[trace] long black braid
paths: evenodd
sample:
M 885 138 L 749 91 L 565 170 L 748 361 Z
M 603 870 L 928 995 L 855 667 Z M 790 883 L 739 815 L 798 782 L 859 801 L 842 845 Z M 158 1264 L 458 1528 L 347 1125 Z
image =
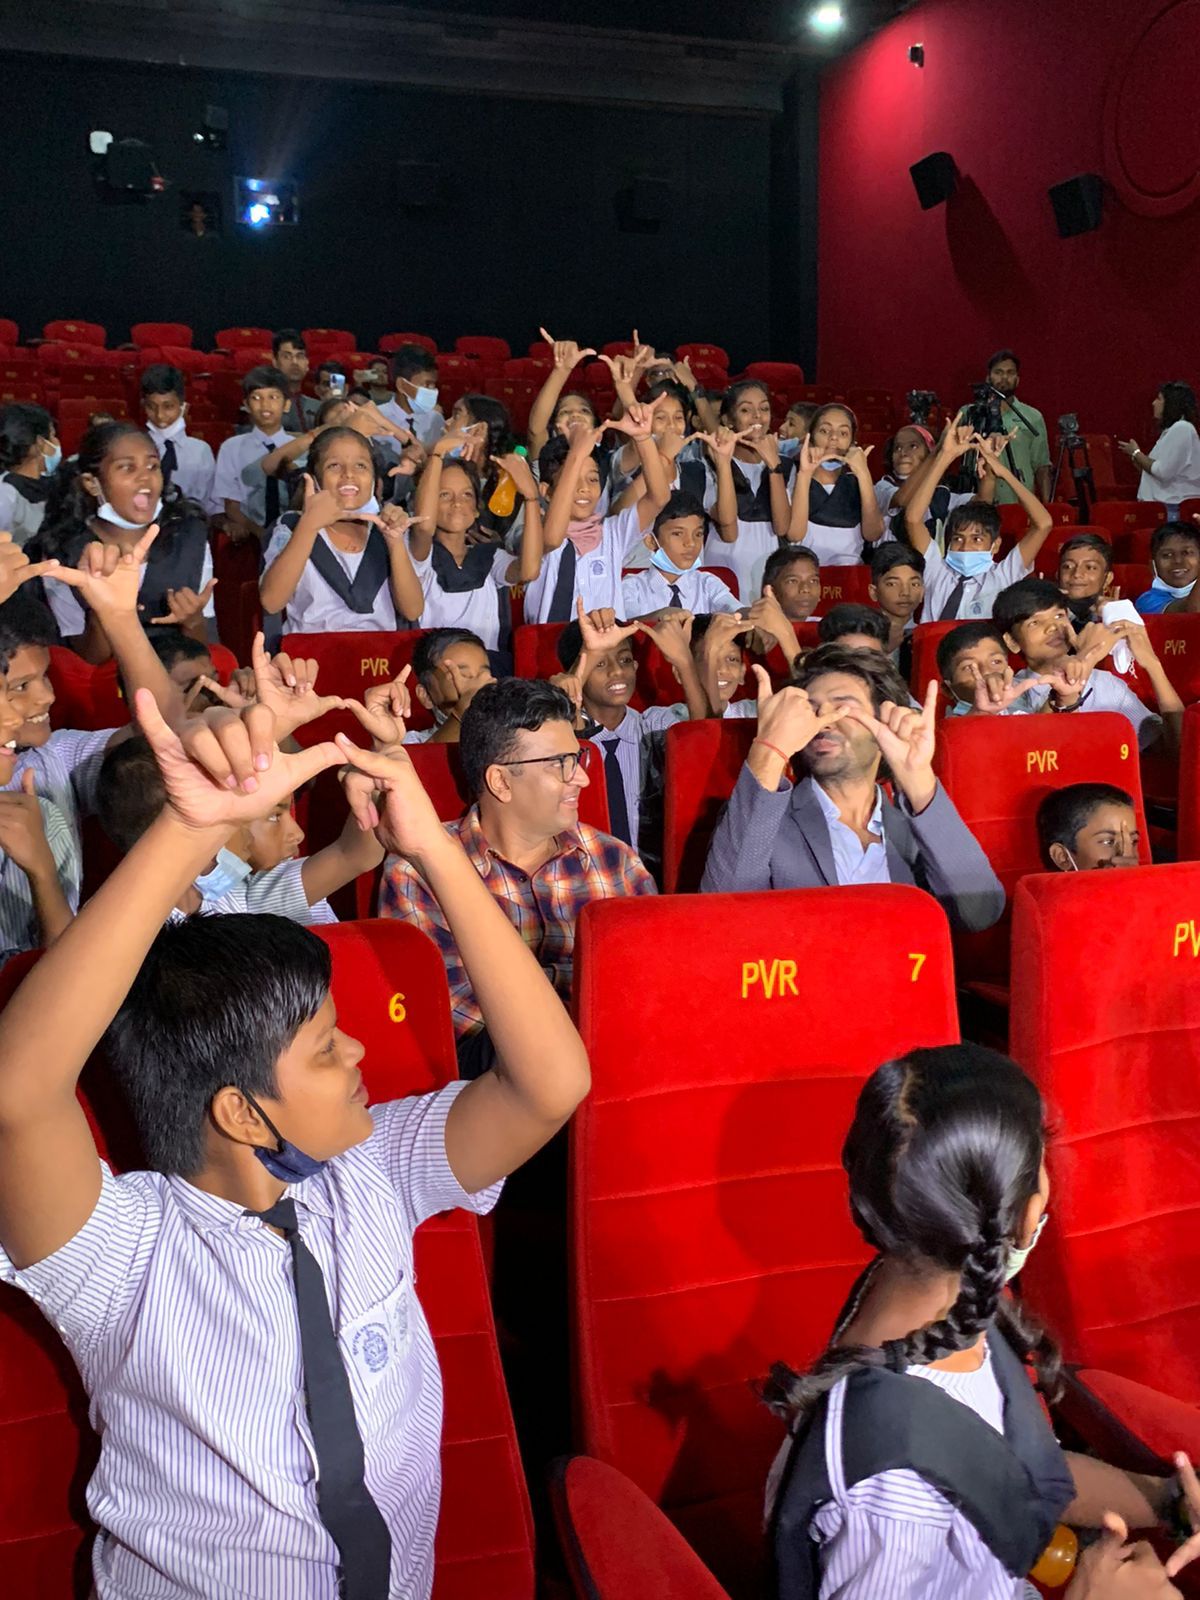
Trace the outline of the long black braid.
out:
M 1043 1141 L 1041 1102 L 1035 1087 L 1008 1058 L 970 1044 L 918 1051 L 878 1069 L 863 1090 L 842 1157 L 851 1181 L 851 1207 L 860 1230 L 881 1254 L 960 1273 L 959 1293 L 944 1317 L 878 1347 L 837 1343 L 866 1294 L 880 1256 L 860 1275 L 840 1315 L 828 1348 L 805 1373 L 776 1362 L 762 1389 L 763 1400 L 795 1430 L 839 1379 L 862 1367 L 904 1369 L 933 1363 L 973 1346 L 993 1321 L 1021 1356 L 1033 1358 L 1042 1386 L 1055 1398 L 1060 1363 L 1053 1340 L 1027 1320 L 1004 1289 L 1010 1251 L 1030 1198 L 1037 1192 Z

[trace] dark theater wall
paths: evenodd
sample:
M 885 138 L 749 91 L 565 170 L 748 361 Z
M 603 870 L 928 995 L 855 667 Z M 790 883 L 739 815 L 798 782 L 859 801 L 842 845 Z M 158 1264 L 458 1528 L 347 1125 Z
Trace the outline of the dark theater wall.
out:
M 1200 382 L 1200 126 L 1195 113 L 1195 66 L 1200 57 L 1200 7 L 1195 0 L 1007 0 L 926 0 L 827 72 L 822 80 L 819 215 L 819 364 L 821 377 L 844 383 L 937 388 L 944 398 L 964 397 L 993 348 L 1011 344 L 1024 360 L 1022 393 L 1052 421 L 1061 410 L 1077 409 L 1084 428 L 1153 440 L 1149 404 L 1159 382 L 1179 377 Z M 1100 172 L 1111 186 L 1100 231 L 1059 239 L 1046 189 L 1083 172 Z M 949 205 L 922 213 L 907 168 L 938 149 L 952 153 L 960 169 L 960 190 Z M 908 64 L 907 47 L 918 40 L 926 47 L 924 70 Z
M 403 87 L 10 55 L 0 56 L 11 157 L 0 167 L 0 212 L 6 219 L 0 309 L 34 337 L 50 317 L 73 316 L 105 323 L 111 344 L 125 340 L 133 320 L 190 321 L 203 344 L 217 327 L 237 323 L 347 326 L 367 341 L 396 328 L 428 331 L 445 347 L 459 333 L 501 334 L 522 354 L 543 321 L 553 332 L 589 343 L 627 337 L 631 324 L 660 344 L 707 339 L 725 344 L 736 362 L 788 354 L 799 337 L 811 346 L 814 317 L 811 283 L 789 285 L 787 349 L 772 349 L 769 199 L 772 135 L 769 117 L 494 98 Z M 150 142 L 174 191 L 144 207 L 103 205 L 92 188 L 86 135 L 95 126 Z M 229 224 L 233 174 L 294 177 L 300 184 L 301 224 L 262 235 Z M 657 233 L 620 232 L 613 198 L 636 171 L 666 178 L 672 186 L 669 216 Z M 398 160 L 442 163 L 448 178 L 447 202 L 436 210 L 405 213 L 398 203 L 394 173 Z M 179 189 L 216 190 L 227 208 L 224 237 L 197 244 L 178 227 Z M 229 150 L 214 154 L 190 139 L 209 101 L 230 111 Z

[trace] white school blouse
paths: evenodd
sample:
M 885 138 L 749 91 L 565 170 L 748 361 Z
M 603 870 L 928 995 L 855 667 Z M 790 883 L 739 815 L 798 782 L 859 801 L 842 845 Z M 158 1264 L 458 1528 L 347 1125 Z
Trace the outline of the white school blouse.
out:
M 327 632 L 396 631 L 398 624 L 389 579 L 385 579 L 375 597 L 372 611 L 368 613 L 355 612 L 343 604 L 310 560 L 305 563 L 293 594 L 284 608 L 283 633 Z M 318 534 L 352 583 L 361 563 L 363 552 L 352 553 L 336 548 L 323 528 Z M 268 543 L 264 558 L 264 575 L 289 542 L 293 531 L 283 520 L 277 523 Z
M 509 607 L 508 589 L 510 584 L 507 574 L 519 559 L 502 546 L 497 548 L 491 570 L 485 582 L 477 590 L 447 591 L 442 586 L 433 565 L 432 549 L 423 561 L 418 561 L 411 553 L 411 533 L 406 536 L 414 570 L 426 601 L 418 625 L 423 629 L 451 627 L 468 629 L 476 634 L 488 650 L 497 650 L 500 644 L 501 628 L 501 606 Z
M 586 610 L 605 608 L 620 612 L 622 569 L 628 555 L 644 539 L 637 506 L 603 519 L 600 544 L 584 555 L 577 555 L 574 588 L 570 610 L 571 619 L 576 616 L 576 599 L 581 596 Z M 558 572 L 568 541 L 545 554 L 538 576 L 527 586 L 525 597 L 525 620 L 539 623 L 548 621 L 556 589 Z

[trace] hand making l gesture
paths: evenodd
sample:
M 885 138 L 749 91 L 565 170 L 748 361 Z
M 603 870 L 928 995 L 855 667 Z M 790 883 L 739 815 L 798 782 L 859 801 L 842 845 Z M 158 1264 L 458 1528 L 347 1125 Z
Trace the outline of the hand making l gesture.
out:
M 597 352 L 591 347 L 580 348 L 574 340 L 557 340 L 542 326 L 539 330 L 542 337 L 552 349 L 555 368 L 568 373 L 576 367 L 585 357 L 594 356 Z
M 857 705 L 842 708 L 842 715 L 868 729 L 875 738 L 895 784 L 902 790 L 915 814 L 922 812 L 934 797 L 936 786 L 932 763 L 936 740 L 935 729 L 939 686 L 935 678 L 930 682 L 921 711 L 888 701 L 882 704 L 877 716 Z
M 362 704 L 351 699 L 345 702 L 346 709 L 350 710 L 380 748 L 385 748 L 403 743 L 407 722 L 411 714 L 411 696 L 408 686 L 412 671 L 411 662 L 392 680 L 370 686 L 365 692 Z

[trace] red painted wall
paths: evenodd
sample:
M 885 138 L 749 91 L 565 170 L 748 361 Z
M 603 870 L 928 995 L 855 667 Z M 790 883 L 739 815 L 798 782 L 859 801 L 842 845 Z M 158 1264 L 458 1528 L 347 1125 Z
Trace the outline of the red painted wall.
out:
M 1183 377 L 1200 387 L 1200 0 L 926 0 L 827 71 L 822 83 L 819 219 L 819 378 L 849 384 L 936 388 L 943 399 L 966 398 L 993 348 L 1011 345 L 1023 359 L 1021 394 L 1044 411 L 1051 428 L 1061 410 L 1076 409 L 1085 431 L 1111 431 L 1153 442 L 1149 403 L 1161 381 Z M 1088 170 L 1102 174 L 1120 193 L 1107 192 L 1101 230 L 1068 240 L 1058 237 L 1047 187 Z M 936 149 L 953 153 L 960 172 L 959 191 L 947 206 L 921 212 L 907 168 Z M 926 47 L 924 70 L 909 65 L 906 47 L 920 40 Z

